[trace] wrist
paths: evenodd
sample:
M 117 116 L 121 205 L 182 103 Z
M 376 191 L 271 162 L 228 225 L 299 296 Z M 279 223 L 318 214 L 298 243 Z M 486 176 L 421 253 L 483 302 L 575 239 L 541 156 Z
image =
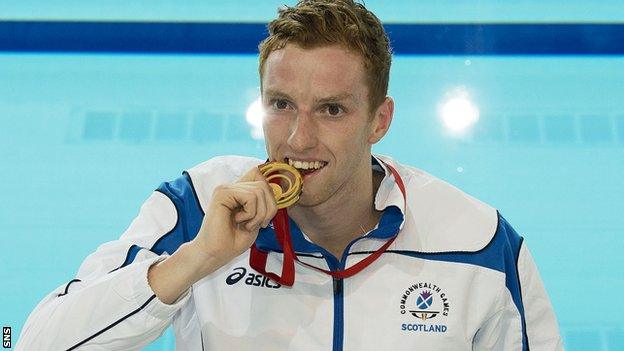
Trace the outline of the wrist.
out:
M 181 254 L 183 251 L 189 266 L 193 268 L 194 283 L 199 280 L 212 273 L 227 263 L 228 259 L 217 254 L 217 253 L 207 249 L 196 240 L 180 245 Z

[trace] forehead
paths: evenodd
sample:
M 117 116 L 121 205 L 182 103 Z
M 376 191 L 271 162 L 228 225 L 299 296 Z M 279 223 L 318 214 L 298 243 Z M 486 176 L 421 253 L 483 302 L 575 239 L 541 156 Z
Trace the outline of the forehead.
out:
M 263 90 L 287 90 L 291 93 L 300 93 L 309 92 L 329 94 L 348 91 L 353 94 L 366 93 L 364 64 L 361 56 L 340 46 L 325 46 L 307 49 L 293 44 L 287 44 L 284 48 L 272 52 L 266 59 L 262 77 L 263 85 Z

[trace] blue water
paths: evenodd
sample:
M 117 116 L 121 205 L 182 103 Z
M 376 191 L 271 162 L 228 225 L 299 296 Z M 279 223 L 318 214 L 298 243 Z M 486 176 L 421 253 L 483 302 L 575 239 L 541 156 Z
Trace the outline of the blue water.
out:
M 624 350 L 623 255 L 624 229 L 624 59 L 616 57 L 418 57 L 396 57 L 391 76 L 391 95 L 396 99 L 396 114 L 390 134 L 374 149 L 441 177 L 498 208 L 525 238 L 539 267 L 559 319 L 568 350 Z M 4 195 L 0 207 L 1 239 L 0 275 L 4 287 L 0 296 L 0 323 L 12 326 L 16 338 L 30 311 L 46 293 L 72 279 L 81 261 L 101 243 L 118 237 L 135 216 L 140 205 L 161 181 L 177 177 L 181 171 L 213 156 L 224 154 L 264 155 L 263 141 L 253 139 L 244 116 L 247 107 L 258 95 L 255 56 L 185 56 L 42 54 L 0 54 L 0 193 Z M 438 116 L 439 103 L 459 90 L 468 94 L 482 115 L 469 135 L 458 139 L 446 132 Z M 150 350 L 173 349 L 173 336 L 169 330 Z

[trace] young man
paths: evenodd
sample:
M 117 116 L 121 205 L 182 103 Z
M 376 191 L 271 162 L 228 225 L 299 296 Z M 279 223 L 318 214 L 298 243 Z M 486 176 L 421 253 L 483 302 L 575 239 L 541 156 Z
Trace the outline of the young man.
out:
M 371 147 L 387 133 L 393 114 L 393 100 L 386 96 L 391 55 L 386 35 L 378 19 L 362 6 L 350 1 L 311 0 L 286 9 L 269 25 L 270 35 L 260 46 L 260 70 L 262 99 L 266 112 L 263 123 L 268 159 L 290 163 L 302 171 L 304 188 L 299 201 L 288 209 L 293 248 L 299 259 L 292 288 L 268 279 L 250 267 L 251 245 L 266 261 L 266 270 L 280 274 L 287 250 L 276 239 L 276 225 L 269 225 L 278 210 L 270 188 L 257 166 L 264 160 L 231 156 L 214 158 L 189 170 L 177 180 L 162 184 L 142 207 L 140 213 L 120 239 L 103 245 L 84 261 L 75 279 L 55 290 L 37 306 L 23 329 L 17 348 L 24 350 L 96 349 L 117 350 L 139 349 L 154 340 L 173 322 L 177 350 L 377 350 L 391 347 L 395 350 L 554 350 L 562 348 L 555 316 L 524 241 L 494 209 L 422 171 L 401 164 L 389 158 L 371 154 Z

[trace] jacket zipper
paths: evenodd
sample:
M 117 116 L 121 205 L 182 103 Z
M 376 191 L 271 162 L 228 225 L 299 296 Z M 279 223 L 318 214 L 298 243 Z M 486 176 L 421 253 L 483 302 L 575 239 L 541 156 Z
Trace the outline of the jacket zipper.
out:
M 334 302 L 334 326 L 333 347 L 333 351 L 343 351 L 344 326 L 344 310 L 343 287 L 343 278 L 333 278 Z
M 333 278 L 333 301 L 334 305 L 333 314 L 333 327 L 332 350 L 335 351 L 343 351 L 343 346 L 344 318 L 343 311 L 344 304 L 343 297 L 343 279 L 339 278 Z M 342 265 L 332 254 L 326 254 L 325 257 L 327 263 L 330 270 L 338 270 Z

